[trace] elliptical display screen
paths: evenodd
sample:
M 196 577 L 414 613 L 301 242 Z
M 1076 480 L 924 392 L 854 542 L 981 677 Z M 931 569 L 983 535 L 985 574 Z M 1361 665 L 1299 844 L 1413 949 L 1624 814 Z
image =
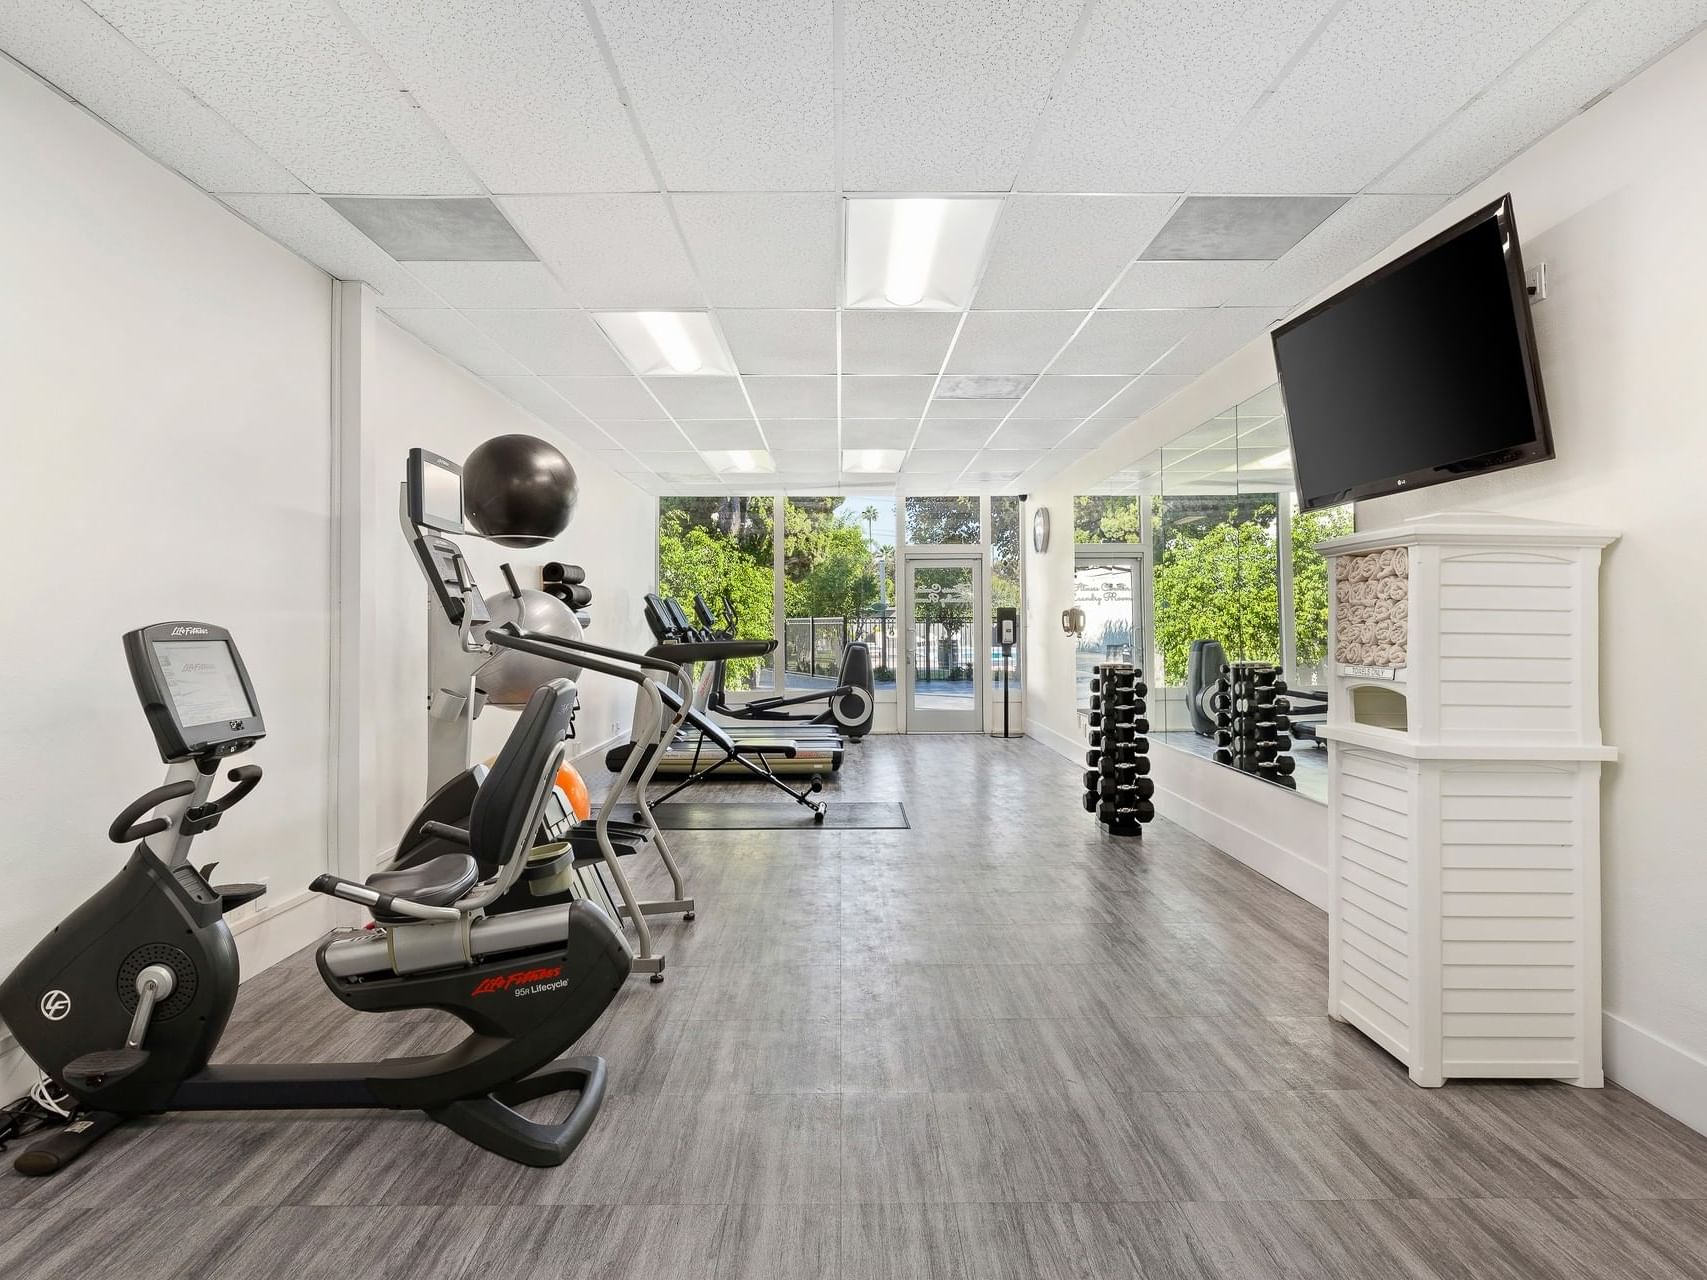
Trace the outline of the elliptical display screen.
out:
M 152 646 L 165 689 L 179 724 L 188 727 L 248 719 L 256 714 L 248 699 L 228 642 L 224 640 L 156 641 Z
M 464 534 L 461 468 L 450 460 L 421 448 L 414 448 L 409 451 L 407 469 L 407 500 L 409 517 L 416 526 L 452 534 Z

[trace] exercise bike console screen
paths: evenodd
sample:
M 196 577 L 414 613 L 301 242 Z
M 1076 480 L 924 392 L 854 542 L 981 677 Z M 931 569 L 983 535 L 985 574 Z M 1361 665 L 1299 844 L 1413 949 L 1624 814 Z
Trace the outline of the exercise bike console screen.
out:
M 464 534 L 461 468 L 449 459 L 420 448 L 413 448 L 409 451 L 407 467 L 407 499 L 409 520 L 418 527 L 454 534 Z
M 187 727 L 246 718 L 254 714 L 237 673 L 229 643 L 225 641 L 193 641 L 163 642 L 155 641 L 153 647 L 176 718 Z
M 123 642 L 135 687 L 164 762 L 234 754 L 247 749 L 266 732 L 244 664 L 227 630 L 212 624 L 170 621 L 127 633 Z

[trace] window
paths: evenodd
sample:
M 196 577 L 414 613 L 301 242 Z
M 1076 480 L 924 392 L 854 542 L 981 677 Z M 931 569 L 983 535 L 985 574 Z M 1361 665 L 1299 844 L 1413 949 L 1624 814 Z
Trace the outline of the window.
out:
M 994 627 L 995 611 L 1003 607 L 1022 608 L 1021 569 L 1023 549 L 1023 501 L 1017 496 L 992 496 L 990 504 L 991 571 L 990 575 L 991 617 Z M 1016 643 L 1012 650 L 1009 677 L 1010 695 L 1022 687 L 1021 643 Z M 992 689 L 1000 691 L 1002 677 L 1002 654 L 993 637 L 992 650 Z M 1023 641 L 1023 611 L 1017 638 Z
M 921 497 L 905 498 L 906 541 L 913 545 L 977 545 L 981 540 L 981 503 L 978 497 Z
M 736 635 L 748 639 L 773 639 L 773 497 L 664 497 L 659 500 L 659 554 L 658 577 L 660 593 L 676 600 L 693 618 L 695 595 L 702 595 L 716 616 L 722 613 L 725 601 L 736 617 Z M 732 691 L 772 688 L 774 683 L 772 667 L 762 659 L 740 659 L 727 664 L 727 687 Z
M 1074 501 L 1074 541 L 1078 544 L 1116 544 L 1141 543 L 1145 540 L 1140 497 L 1134 494 L 1093 494 L 1075 496 Z
M 795 692 L 834 687 L 846 644 L 857 639 L 870 645 L 876 687 L 893 689 L 895 652 L 893 552 L 889 537 L 895 524 L 893 499 L 874 501 L 862 497 L 822 496 L 785 498 L 783 519 L 785 631 L 784 660 L 786 686 Z
M 1314 549 L 1319 542 L 1353 533 L 1353 509 L 1351 504 L 1300 513 L 1295 495 L 1290 495 L 1290 539 L 1292 595 L 1292 663 L 1288 682 L 1295 688 L 1326 688 L 1327 680 L 1329 584 L 1326 562 Z

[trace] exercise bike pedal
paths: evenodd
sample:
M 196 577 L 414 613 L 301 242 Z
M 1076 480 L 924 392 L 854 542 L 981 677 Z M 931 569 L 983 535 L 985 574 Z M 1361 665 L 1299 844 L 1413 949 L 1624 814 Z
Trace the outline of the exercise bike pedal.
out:
M 266 892 L 265 884 L 244 882 L 211 886 L 214 893 L 218 894 L 221 900 L 221 911 L 228 914 L 238 908 L 262 897 Z
M 138 1048 L 121 1048 L 113 1050 L 102 1050 L 89 1053 L 72 1060 L 63 1067 L 61 1073 L 63 1083 L 77 1090 L 98 1089 L 125 1079 L 143 1068 L 150 1059 L 149 1050 Z

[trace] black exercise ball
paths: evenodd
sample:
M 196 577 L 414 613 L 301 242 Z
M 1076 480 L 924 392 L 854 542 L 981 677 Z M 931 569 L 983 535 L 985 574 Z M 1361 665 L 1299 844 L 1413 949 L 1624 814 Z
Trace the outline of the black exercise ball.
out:
M 509 434 L 490 438 L 471 452 L 462 466 L 465 517 L 476 533 L 507 547 L 532 547 L 557 537 L 568 526 L 578 500 L 578 481 L 571 463 L 557 448 L 538 438 L 522 434 Z

